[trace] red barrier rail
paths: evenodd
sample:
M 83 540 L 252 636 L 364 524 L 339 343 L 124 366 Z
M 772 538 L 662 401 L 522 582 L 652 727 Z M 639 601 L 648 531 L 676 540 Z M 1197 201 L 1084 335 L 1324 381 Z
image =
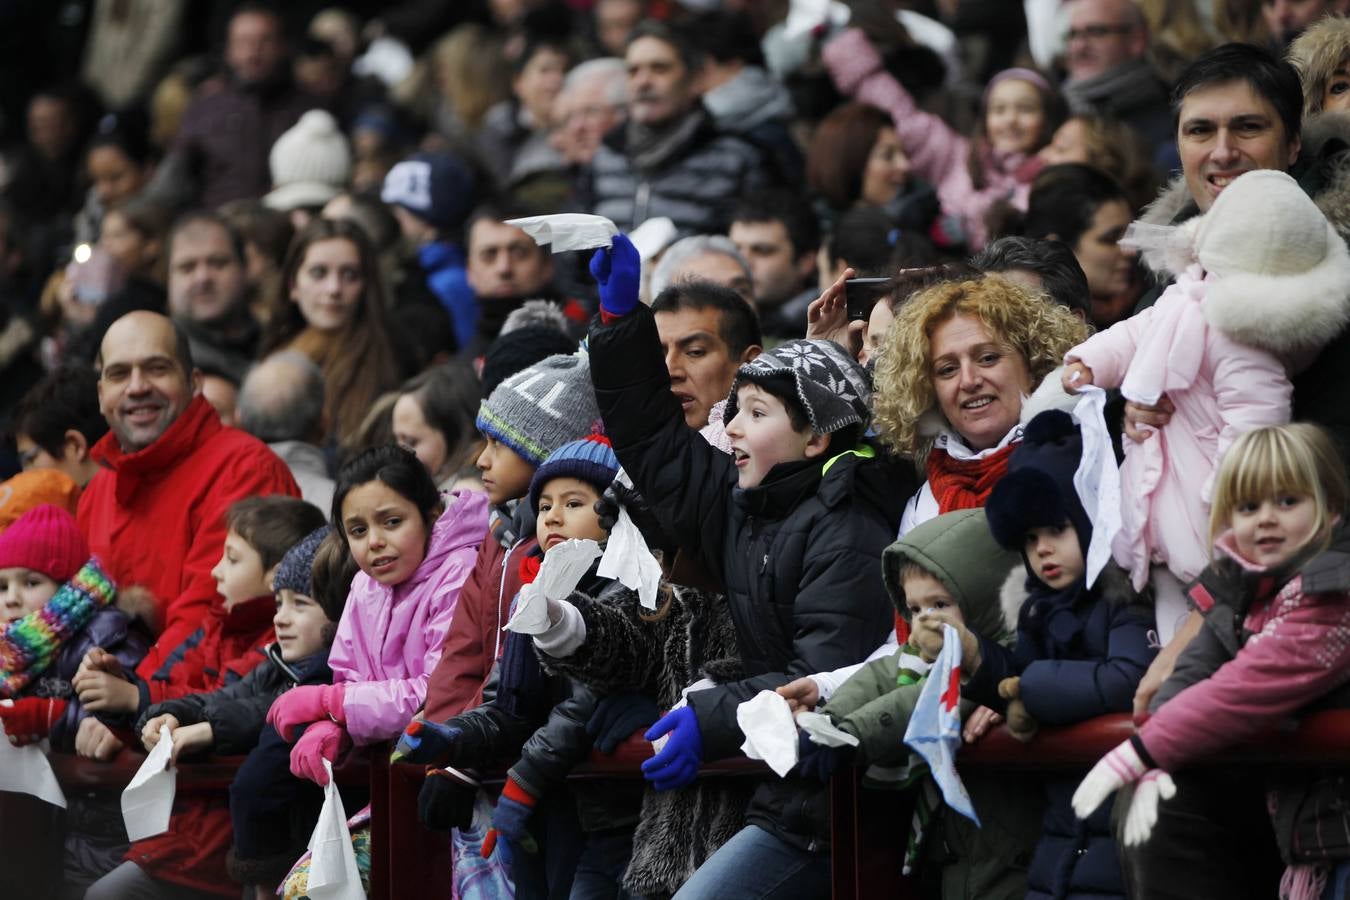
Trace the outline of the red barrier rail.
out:
M 388 900 L 411 896 L 449 897 L 449 847 L 444 835 L 425 830 L 417 820 L 417 800 L 424 774 L 422 766 L 388 763 L 384 748 L 373 748 L 369 760 L 348 761 L 336 771 L 340 783 L 370 785 L 372 809 L 372 900 Z M 862 790 L 857 771 L 838 775 L 832 785 L 834 900 L 910 900 L 914 887 L 900 875 L 899 862 L 906 828 L 895 826 L 909 820 L 902 793 Z M 1042 729 L 1033 741 L 1023 744 L 1000 728 L 960 752 L 961 768 L 998 768 L 1024 771 L 1085 770 L 1134 731 L 1128 715 L 1101 717 L 1068 727 Z M 1244 743 L 1214 758 L 1215 762 L 1246 764 L 1272 763 L 1350 767 L 1350 709 L 1309 712 L 1298 723 Z M 101 763 L 62 753 L 50 756 L 56 776 L 66 788 L 121 790 L 138 768 L 145 755 L 124 749 L 112 762 Z M 577 779 L 634 777 L 641 762 L 651 755 L 651 745 L 637 737 L 621 745 L 611 757 L 596 753 L 570 776 Z M 178 790 L 189 793 L 227 790 L 240 759 L 210 757 L 179 765 Z M 706 776 L 760 776 L 767 771 L 761 763 L 736 757 L 710 764 L 701 771 Z

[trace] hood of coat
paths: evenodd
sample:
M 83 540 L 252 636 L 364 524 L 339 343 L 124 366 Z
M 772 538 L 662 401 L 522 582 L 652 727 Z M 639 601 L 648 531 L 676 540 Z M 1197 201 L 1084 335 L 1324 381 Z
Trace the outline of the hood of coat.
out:
M 747 65 L 732 79 L 703 95 L 703 104 L 715 121 L 719 129 L 742 133 L 770 120 L 788 121 L 795 115 L 790 93 L 784 85 L 761 68 Z
M 458 490 L 446 496 L 446 508 L 434 525 L 429 541 L 426 557 L 405 583 L 399 587 L 406 590 L 424 582 L 437 574 L 450 554 L 456 551 L 466 549 L 473 550 L 481 544 L 487 532 L 489 506 L 486 495 L 477 491 Z
M 1096 582 L 1088 592 L 1096 602 L 1131 603 L 1153 606 L 1147 594 L 1135 594 L 1130 587 L 1127 574 L 1114 563 L 1108 563 L 1102 570 Z M 1012 632 L 1016 632 L 1021 609 L 1030 596 L 1028 585 L 1031 578 L 1023 562 L 1008 574 L 999 591 L 999 603 L 1004 625 Z

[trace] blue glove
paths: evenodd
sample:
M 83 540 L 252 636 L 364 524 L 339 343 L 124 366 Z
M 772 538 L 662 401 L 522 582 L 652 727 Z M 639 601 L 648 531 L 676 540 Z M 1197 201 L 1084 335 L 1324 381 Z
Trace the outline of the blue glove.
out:
M 641 261 L 637 250 L 626 235 L 620 233 L 615 235 L 611 247 L 597 249 L 588 266 L 599 287 L 601 309 L 613 316 L 620 317 L 630 314 L 639 304 Z
M 394 751 L 391 755 L 391 762 L 405 761 L 422 764 L 440 766 L 452 764 L 457 745 L 463 733 L 462 729 L 445 724 L 440 724 L 420 719 L 413 719 L 399 737 Z
M 668 735 L 667 742 L 660 752 L 642 763 L 641 768 L 646 779 L 659 791 L 678 789 L 694 781 L 702 761 L 703 749 L 700 729 L 693 709 L 687 706 L 672 711 L 662 718 L 644 734 L 645 739 L 653 741 L 664 735 Z
M 642 694 L 629 692 L 609 695 L 600 700 L 586 727 L 587 732 L 593 739 L 595 749 L 605 755 L 613 754 L 618 745 L 634 734 L 639 729 L 649 727 L 661 717 L 654 701 Z
M 799 732 L 799 756 L 795 771 L 803 777 L 816 779 L 822 782 L 828 782 L 840 765 L 850 757 L 852 748 L 844 747 L 829 747 L 814 743 L 805 732 Z
M 507 781 L 497 802 L 493 817 L 493 823 L 482 843 L 480 853 L 483 858 L 489 858 L 495 846 L 502 860 L 509 868 L 515 848 L 531 853 L 537 852 L 537 846 L 527 828 L 528 822 L 533 813 L 538 800 L 521 786 L 516 780 L 508 775 Z

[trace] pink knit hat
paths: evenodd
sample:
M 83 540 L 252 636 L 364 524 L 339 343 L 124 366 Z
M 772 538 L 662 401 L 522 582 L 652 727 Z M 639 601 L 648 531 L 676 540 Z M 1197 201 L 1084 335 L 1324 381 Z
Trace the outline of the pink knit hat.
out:
M 43 504 L 29 510 L 0 535 L 0 569 L 20 567 L 36 571 L 62 584 L 73 577 L 90 558 L 88 545 L 78 529 L 75 518 L 67 511 L 51 504 Z

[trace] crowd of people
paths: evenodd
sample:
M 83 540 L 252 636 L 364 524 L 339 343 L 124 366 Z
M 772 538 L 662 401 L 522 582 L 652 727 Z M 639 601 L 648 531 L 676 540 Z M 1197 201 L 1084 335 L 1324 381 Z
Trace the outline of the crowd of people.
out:
M 461 898 L 822 898 L 831 895 L 830 781 L 844 772 L 894 799 L 894 871 L 916 896 L 958 898 L 1346 898 L 1350 893 L 1343 771 L 1224 765 L 1220 752 L 1319 707 L 1344 707 L 1350 674 L 1350 575 L 1343 517 L 1350 499 L 1350 5 L 1342 0 L 793 0 L 482 0 L 344 4 L 112 0 L 0 11 L 14 37 L 0 114 L 0 724 L 9 743 L 105 764 L 172 742 L 173 763 L 237 756 L 229 791 L 182 793 L 166 828 L 142 837 L 113 792 L 68 790 L 64 809 L 22 792 L 0 792 L 0 882 L 34 898 L 311 897 L 308 846 L 331 782 L 338 787 L 364 892 L 377 848 L 363 772 L 375 754 L 426 768 L 417 816 L 452 861 L 432 893 Z M 963 742 L 1132 713 L 1135 733 L 1088 770 L 962 772 L 973 818 L 905 739 L 931 677 L 956 653 Z M 787 774 L 711 775 L 703 764 L 751 752 L 766 708 L 796 741 Z M 515 220 L 561 213 L 604 216 L 617 232 L 581 251 L 540 244 Z M 568 779 L 578 764 L 623 745 L 651 748 L 634 776 Z

